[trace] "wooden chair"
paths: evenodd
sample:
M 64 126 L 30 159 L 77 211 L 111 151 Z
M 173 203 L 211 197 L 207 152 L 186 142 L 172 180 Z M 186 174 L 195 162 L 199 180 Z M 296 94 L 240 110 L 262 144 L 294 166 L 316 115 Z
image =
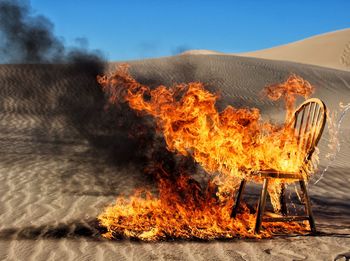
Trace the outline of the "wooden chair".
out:
M 299 148 L 305 152 L 304 165 L 301 167 L 299 172 L 292 173 L 273 171 L 275 170 L 269 170 L 259 171 L 257 174 L 261 176 L 264 180 L 256 214 L 255 233 L 259 233 L 260 231 L 262 222 L 283 222 L 308 220 L 309 222 L 312 233 L 316 233 L 316 228 L 314 218 L 312 213 L 311 204 L 306 184 L 302 174 L 304 167 L 308 164 L 315 149 L 319 141 L 326 123 L 326 106 L 320 99 L 312 98 L 302 103 L 295 112 L 290 124 L 292 124 L 295 130 L 297 136 Z M 284 184 L 282 184 L 282 191 L 280 199 L 282 216 L 278 217 L 264 217 L 264 212 L 266 203 L 269 181 L 274 179 L 290 179 L 298 182 L 303 193 L 303 199 L 305 206 L 306 215 L 302 216 L 288 216 L 287 212 L 285 190 Z M 238 192 L 235 199 L 235 204 L 232 210 L 231 217 L 235 218 L 241 201 L 243 192 L 247 181 L 244 178 L 241 182 Z

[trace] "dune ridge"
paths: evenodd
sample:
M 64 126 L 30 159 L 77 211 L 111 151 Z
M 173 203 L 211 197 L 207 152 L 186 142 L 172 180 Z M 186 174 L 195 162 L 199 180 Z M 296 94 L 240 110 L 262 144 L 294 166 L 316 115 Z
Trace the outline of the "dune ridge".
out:
M 320 66 L 341 70 L 350 71 L 350 28 L 322 34 L 314 36 L 294 42 L 270 48 L 250 52 L 229 54 L 239 56 L 259 58 L 272 60 L 287 61 Z M 190 50 L 183 53 L 183 55 L 219 54 L 228 55 L 223 53 L 207 50 Z

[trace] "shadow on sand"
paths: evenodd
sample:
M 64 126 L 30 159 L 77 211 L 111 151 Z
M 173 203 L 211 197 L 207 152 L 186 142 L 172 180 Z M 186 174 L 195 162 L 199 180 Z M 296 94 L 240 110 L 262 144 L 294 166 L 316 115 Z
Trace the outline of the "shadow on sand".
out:
M 98 220 L 93 220 L 75 221 L 68 223 L 60 223 L 55 225 L 30 226 L 19 228 L 11 228 L 0 230 L 0 240 L 26 240 L 49 239 L 64 239 L 62 238 L 70 239 L 85 238 L 91 240 L 102 240 L 101 234 L 105 232 L 98 224 Z
M 102 234 L 107 231 L 103 227 L 99 226 L 97 219 L 89 219 L 87 220 L 77 220 L 66 223 L 50 224 L 38 226 L 30 226 L 18 228 L 9 228 L 0 230 L 0 240 L 26 240 L 49 239 L 77 239 L 81 238 L 98 241 L 103 240 Z M 315 235 L 303 235 L 306 236 L 326 237 L 343 238 L 350 238 L 350 226 L 348 219 L 350 212 L 349 205 L 340 200 L 326 198 L 314 197 L 315 207 L 315 215 L 318 231 Z M 285 239 L 303 236 L 299 234 L 289 234 L 287 235 L 277 235 L 273 238 L 281 238 Z M 318 208 L 319 204 L 329 206 L 326 208 Z M 185 240 L 188 241 L 199 241 L 195 239 L 193 240 Z M 184 240 L 175 240 L 179 242 Z M 173 239 L 166 241 L 174 241 Z

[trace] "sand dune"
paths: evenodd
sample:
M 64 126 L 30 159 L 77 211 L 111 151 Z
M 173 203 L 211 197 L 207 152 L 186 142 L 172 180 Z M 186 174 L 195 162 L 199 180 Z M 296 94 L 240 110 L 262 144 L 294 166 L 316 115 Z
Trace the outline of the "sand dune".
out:
M 0 65 L 0 221 L 0 259 L 17 260 L 121 260 L 331 260 L 340 254 L 349 255 L 350 247 L 350 181 L 350 116 L 346 118 L 341 136 L 342 150 L 333 165 L 320 183 L 310 186 L 319 236 L 278 237 L 271 240 L 245 240 L 241 239 L 225 242 L 217 241 L 205 243 L 197 242 L 170 242 L 144 243 L 128 241 L 113 242 L 102 239 L 96 225 L 96 216 L 120 194 L 128 194 L 136 187 L 152 183 L 142 173 L 144 148 L 127 135 L 129 131 L 140 119 L 128 109 L 104 111 L 104 96 L 92 77 L 81 74 L 64 65 Z M 340 101 L 350 102 L 350 72 L 286 62 L 224 55 L 187 55 L 130 62 L 132 74 L 140 81 L 153 86 L 160 84 L 170 85 L 176 82 L 204 81 L 211 90 L 221 91 L 220 107 L 227 105 L 257 107 L 261 109 L 264 116 L 280 121 L 284 113 L 282 103 L 275 103 L 262 98 L 257 93 L 267 84 L 283 81 L 291 73 L 297 73 L 318 87 L 314 96 L 323 99 L 330 110 L 336 110 Z M 327 133 L 320 143 L 321 151 L 327 152 Z M 321 157 L 321 168 L 328 162 Z
M 231 54 L 247 57 L 252 57 L 273 60 L 288 61 L 319 66 L 332 68 L 342 70 L 350 71 L 350 29 L 341 30 L 318 35 L 288 44 L 261 50 L 244 53 Z M 192 50 L 182 53 L 185 55 L 216 54 L 224 54 L 219 52 L 206 50 Z
M 248 53 L 238 54 L 243 56 L 277 60 L 282 60 L 315 65 L 350 71 L 350 29 L 345 29 L 337 31 L 319 35 L 295 42 L 280 46 Z

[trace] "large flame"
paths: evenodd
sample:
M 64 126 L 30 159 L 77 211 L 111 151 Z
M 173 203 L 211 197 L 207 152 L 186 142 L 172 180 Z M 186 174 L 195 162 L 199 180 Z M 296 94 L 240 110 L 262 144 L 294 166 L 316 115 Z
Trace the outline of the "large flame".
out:
M 161 238 L 228 238 L 236 236 L 253 236 L 252 230 L 255 218 L 247 209 L 234 220 L 230 218 L 230 209 L 233 203 L 232 199 L 224 200 L 223 195 L 231 195 L 242 178 L 259 182 L 258 170 L 271 170 L 294 172 L 299 170 L 304 158 L 296 139 L 293 128 L 288 124 L 292 114 L 296 94 L 306 97 L 312 93 L 313 87 L 306 81 L 295 75 L 290 76 L 285 83 L 266 87 L 264 92 L 274 100 L 282 97 L 286 99 L 287 117 L 286 124 L 281 126 L 262 121 L 259 110 L 255 108 L 236 108 L 229 106 L 219 113 L 215 106 L 218 96 L 206 90 L 203 84 L 199 82 L 179 84 L 169 88 L 162 86 L 152 89 L 137 82 L 128 72 L 128 66 L 120 66 L 115 73 L 109 76 L 98 77 L 98 81 L 109 96 L 109 102 L 114 104 L 120 101 L 126 101 L 132 109 L 153 116 L 159 130 L 164 137 L 168 150 L 181 155 L 193 157 L 213 178 L 205 193 L 191 183 L 188 175 L 180 175 L 178 179 L 169 181 L 164 170 L 159 168 L 158 176 L 159 196 L 155 197 L 148 193 L 137 193 L 131 199 L 118 198 L 116 204 L 107 208 L 99 217 L 100 223 L 107 228 L 106 237 L 116 237 L 120 236 L 135 237 L 146 240 L 153 240 Z M 275 207 L 279 208 L 276 195 L 279 191 L 280 184 L 276 181 L 269 191 Z M 262 235 L 268 235 L 282 224 L 270 224 Z M 292 223 L 283 224 L 283 228 L 298 226 L 298 230 L 302 230 L 303 226 Z M 213 182 L 217 186 L 219 198 L 214 196 Z M 311 163 L 304 175 L 312 172 L 314 166 Z

